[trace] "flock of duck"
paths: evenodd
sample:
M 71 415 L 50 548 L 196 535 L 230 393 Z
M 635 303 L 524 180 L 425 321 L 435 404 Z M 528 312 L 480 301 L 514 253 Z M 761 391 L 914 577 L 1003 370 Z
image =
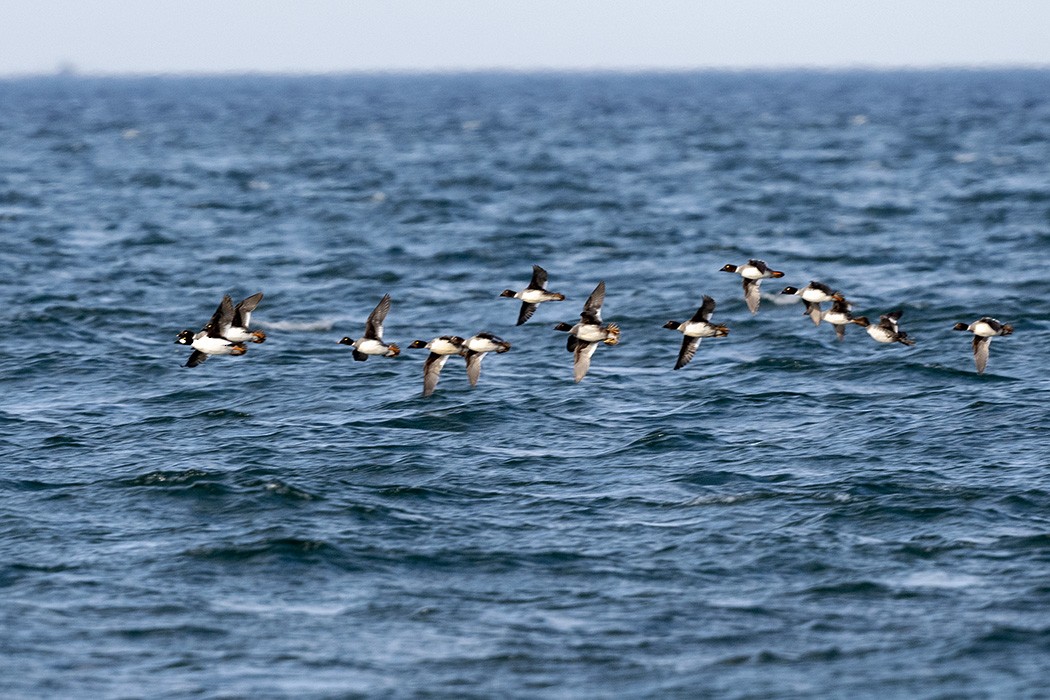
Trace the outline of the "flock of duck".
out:
M 262 343 L 267 338 L 264 332 L 250 327 L 251 315 L 263 298 L 261 291 L 234 305 L 230 295 L 225 295 L 210 320 L 200 331 L 182 330 L 174 342 L 193 348 L 185 367 L 195 367 L 212 355 L 244 355 L 247 351 L 247 342 Z M 852 317 L 850 303 L 842 294 L 819 282 L 813 281 L 801 288 L 786 286 L 781 293 L 801 297 L 805 313 L 817 327 L 823 322 L 832 325 L 839 341 L 844 340 L 846 327 L 853 324 L 863 327 L 874 341 L 912 346 L 916 343 L 898 325 L 903 312 L 898 310 L 882 315 L 876 324 L 864 316 Z M 450 356 L 465 357 L 467 375 L 471 386 L 476 385 L 480 375 L 481 363 L 487 353 L 505 353 L 512 347 L 510 343 L 489 332 L 481 332 L 468 338 L 446 334 L 428 341 L 415 340 L 408 347 L 430 350 L 423 366 L 424 398 L 434 392 L 442 369 Z M 592 356 L 599 344 L 615 346 L 620 340 L 620 327 L 614 323 L 604 323 L 601 314 L 606 284 L 601 280 L 586 301 L 577 323 L 558 323 L 553 329 L 568 333 L 566 349 L 574 356 L 574 380 L 579 383 L 588 372 Z M 669 321 L 662 327 L 682 332 L 683 339 L 674 369 L 681 369 L 694 357 L 701 339 L 728 336 L 729 328 L 710 321 L 717 302 L 706 294 L 696 313 L 686 322 Z M 383 325 L 391 307 L 391 296 L 386 293 L 368 316 L 362 336 L 356 339 L 344 337 L 337 342 L 350 346 L 354 360 L 365 361 L 370 356 L 397 357 L 401 347 L 383 340 Z M 521 291 L 505 290 L 499 295 L 522 301 L 516 324 L 521 325 L 531 318 L 540 303 L 565 300 L 565 295 L 547 290 L 548 272 L 534 264 L 530 283 Z M 1011 335 L 1013 327 L 990 317 L 983 317 L 969 324 L 957 323 L 952 329 L 973 333 L 972 347 L 977 373 L 983 373 L 987 363 L 991 337 Z M 763 279 L 784 277 L 784 273 L 771 268 L 762 260 L 752 259 L 742 265 L 726 264 L 720 271 L 741 275 L 745 300 L 750 313 L 757 314 L 760 302 L 760 284 Z M 826 310 L 820 305 L 828 302 L 832 305 Z

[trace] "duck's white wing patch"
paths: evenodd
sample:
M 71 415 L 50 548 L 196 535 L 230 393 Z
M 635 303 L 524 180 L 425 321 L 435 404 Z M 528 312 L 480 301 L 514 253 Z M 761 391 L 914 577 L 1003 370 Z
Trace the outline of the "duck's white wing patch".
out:
M 601 323 L 601 308 L 603 304 L 606 289 L 604 281 L 600 281 L 586 302 L 581 315 L 581 319 L 585 322 Z
M 385 319 L 391 308 L 391 302 L 390 295 L 386 294 L 380 301 L 375 308 L 370 314 L 366 322 L 366 327 L 364 333 L 366 339 L 382 340 L 383 330 L 383 326 Z
M 701 321 L 705 321 L 709 322 L 712 315 L 716 307 L 716 303 L 714 299 L 708 295 L 704 295 L 701 306 L 690 320 L 693 322 Z
M 233 325 L 240 327 L 247 328 L 250 326 L 251 313 L 256 309 L 263 297 L 263 293 L 260 292 L 246 298 L 236 305 L 234 312 Z

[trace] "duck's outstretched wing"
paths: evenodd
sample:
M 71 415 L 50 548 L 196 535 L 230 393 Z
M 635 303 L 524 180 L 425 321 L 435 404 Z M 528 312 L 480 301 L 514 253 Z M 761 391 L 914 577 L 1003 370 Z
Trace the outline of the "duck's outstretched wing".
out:
M 208 355 L 196 349 L 191 353 L 184 367 L 195 367 L 201 364 L 207 360 Z
M 684 336 L 681 348 L 674 369 L 677 370 L 688 364 L 693 358 L 696 352 L 701 339 L 698 337 Z
M 819 326 L 822 319 L 822 310 L 819 302 L 810 302 L 803 299 L 803 303 L 805 307 L 804 314 L 809 316 L 815 325 Z
M 441 371 L 449 356 L 450 355 L 441 355 L 434 353 L 430 353 L 424 363 L 424 383 L 423 396 L 428 397 L 433 393 L 438 383 Z
M 480 377 L 481 365 L 483 359 L 486 353 L 481 353 L 468 350 L 465 354 L 466 366 L 466 370 L 469 382 L 472 387 L 476 385 Z
M 704 321 L 709 322 L 717 304 L 714 299 L 707 295 L 703 295 L 702 304 L 694 315 L 690 320 L 692 322 Z
M 588 371 L 590 366 L 591 358 L 597 346 L 597 342 L 588 342 L 577 340 L 574 352 L 574 381 L 578 383 L 584 378 Z
M 538 305 L 534 303 L 523 302 L 520 309 L 516 325 L 521 325 L 531 318 Z
M 605 285 L 604 281 L 600 281 L 585 303 L 583 310 L 581 314 L 581 318 L 584 323 L 590 323 L 601 324 L 601 308 L 604 302 L 605 290 Z
M 228 294 L 224 296 L 212 317 L 203 329 L 209 337 L 224 338 L 228 333 L 233 321 L 234 313 L 234 308 L 232 300 Z
M 382 340 L 383 330 L 383 325 L 391 307 L 391 302 L 390 295 L 386 293 L 370 314 L 367 320 L 364 335 L 364 339 Z
M 545 290 L 548 278 L 548 274 L 546 270 L 537 265 L 533 265 L 533 274 L 527 289 Z
M 990 337 L 983 337 L 975 335 L 973 339 L 973 353 L 977 372 L 980 374 L 984 372 L 989 357 L 990 343 Z
M 263 293 L 260 292 L 246 298 L 237 304 L 234 310 L 233 321 L 233 325 L 244 328 L 249 329 L 251 314 L 257 307 L 263 297 Z
M 743 288 L 745 301 L 749 310 L 752 314 L 756 314 L 760 303 L 759 279 L 753 279 L 743 278 Z

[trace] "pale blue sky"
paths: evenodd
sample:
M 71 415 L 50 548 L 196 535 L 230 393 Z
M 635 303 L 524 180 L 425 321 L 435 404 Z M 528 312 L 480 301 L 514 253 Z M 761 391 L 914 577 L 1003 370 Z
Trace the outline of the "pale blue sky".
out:
M 1050 0 L 261 0 L 0 0 L 0 75 L 49 72 L 66 63 L 88 73 L 244 72 L 332 72 L 390 70 L 529 69 L 659 69 L 777 67 L 1050 65 Z

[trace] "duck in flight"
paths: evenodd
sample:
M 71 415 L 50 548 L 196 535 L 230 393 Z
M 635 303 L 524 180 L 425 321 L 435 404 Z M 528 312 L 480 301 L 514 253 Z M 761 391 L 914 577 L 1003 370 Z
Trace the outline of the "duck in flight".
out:
M 756 259 L 750 259 L 745 265 L 738 265 L 726 264 L 720 271 L 739 274 L 743 279 L 744 298 L 749 310 L 753 314 L 757 313 L 760 302 L 760 294 L 759 287 L 762 279 L 771 278 L 780 278 L 784 276 L 784 272 L 771 269 L 764 261 Z
M 464 341 L 462 353 L 465 358 L 468 379 L 471 386 L 476 386 L 480 375 L 482 359 L 490 352 L 501 354 L 509 351 L 511 347 L 510 343 L 488 332 L 481 332 Z
M 974 334 L 972 345 L 976 369 L 979 374 L 983 374 L 989 357 L 990 343 L 991 338 L 997 336 L 1006 336 L 1012 334 L 1014 328 L 1010 325 L 1002 323 L 996 319 L 989 317 L 983 317 L 970 324 L 958 323 L 953 326 L 953 330 L 960 331 L 968 331 Z
M 421 340 L 413 341 L 408 347 L 417 349 L 422 348 L 430 349 L 430 353 L 424 363 L 423 369 L 424 373 L 424 380 L 423 397 L 429 397 L 436 388 L 442 369 L 450 356 L 464 354 L 466 341 L 461 337 L 452 335 L 448 335 L 435 338 L 428 342 Z
M 604 281 L 600 281 L 585 303 L 579 322 L 574 325 L 559 323 L 554 328 L 559 331 L 568 332 L 567 350 L 574 353 L 574 381 L 578 383 L 583 379 L 589 369 L 591 358 L 599 342 L 609 345 L 616 345 L 620 340 L 620 327 L 614 323 L 604 324 L 601 317 L 601 310 L 606 290 Z
M 900 343 L 906 346 L 913 346 L 916 342 L 908 337 L 907 333 L 899 329 L 898 322 L 904 311 L 899 310 L 880 316 L 879 324 L 873 324 L 864 316 L 854 318 L 851 322 L 865 328 L 869 336 L 881 343 Z
M 522 325 L 533 315 L 539 303 L 551 301 L 562 301 L 566 298 L 563 294 L 547 291 L 546 286 L 548 278 L 548 271 L 537 265 L 533 265 L 533 272 L 531 280 L 526 288 L 518 292 L 508 289 L 501 292 L 500 296 L 519 299 L 522 301 L 516 325 Z
M 244 355 L 248 350 L 243 342 L 229 340 L 225 335 L 230 329 L 234 315 L 234 308 L 232 300 L 228 295 L 225 295 L 208 323 L 198 333 L 188 329 L 180 332 L 174 343 L 191 346 L 193 350 L 184 366 L 195 367 L 204 362 L 210 355 Z
M 396 357 L 400 352 L 399 345 L 392 343 L 388 344 L 383 341 L 383 325 L 391 307 L 390 295 L 386 293 L 367 318 L 363 337 L 355 340 L 349 337 L 344 337 L 337 342 L 353 347 L 353 358 L 357 361 L 366 361 L 370 355 L 376 355 L 388 357 Z
M 231 324 L 225 336 L 229 340 L 236 342 L 264 343 L 266 339 L 265 333 L 261 330 L 250 330 L 250 323 L 251 315 L 263 297 L 263 293 L 259 292 L 242 300 L 234 308 Z
M 824 302 L 829 302 L 842 299 L 842 295 L 823 283 L 811 281 L 807 286 L 800 289 L 790 286 L 784 288 L 781 294 L 789 294 L 801 297 L 805 307 L 804 314 L 808 315 L 815 325 L 819 325 L 822 319 L 822 310 L 820 304 Z
M 704 295 L 702 304 L 690 320 L 683 323 L 671 320 L 664 324 L 664 328 L 680 331 L 684 335 L 682 345 L 674 369 L 678 370 L 686 365 L 691 361 L 695 354 L 701 339 L 707 337 L 724 337 L 728 335 L 730 329 L 723 325 L 711 324 L 710 319 L 715 309 L 716 303 L 710 296 Z

